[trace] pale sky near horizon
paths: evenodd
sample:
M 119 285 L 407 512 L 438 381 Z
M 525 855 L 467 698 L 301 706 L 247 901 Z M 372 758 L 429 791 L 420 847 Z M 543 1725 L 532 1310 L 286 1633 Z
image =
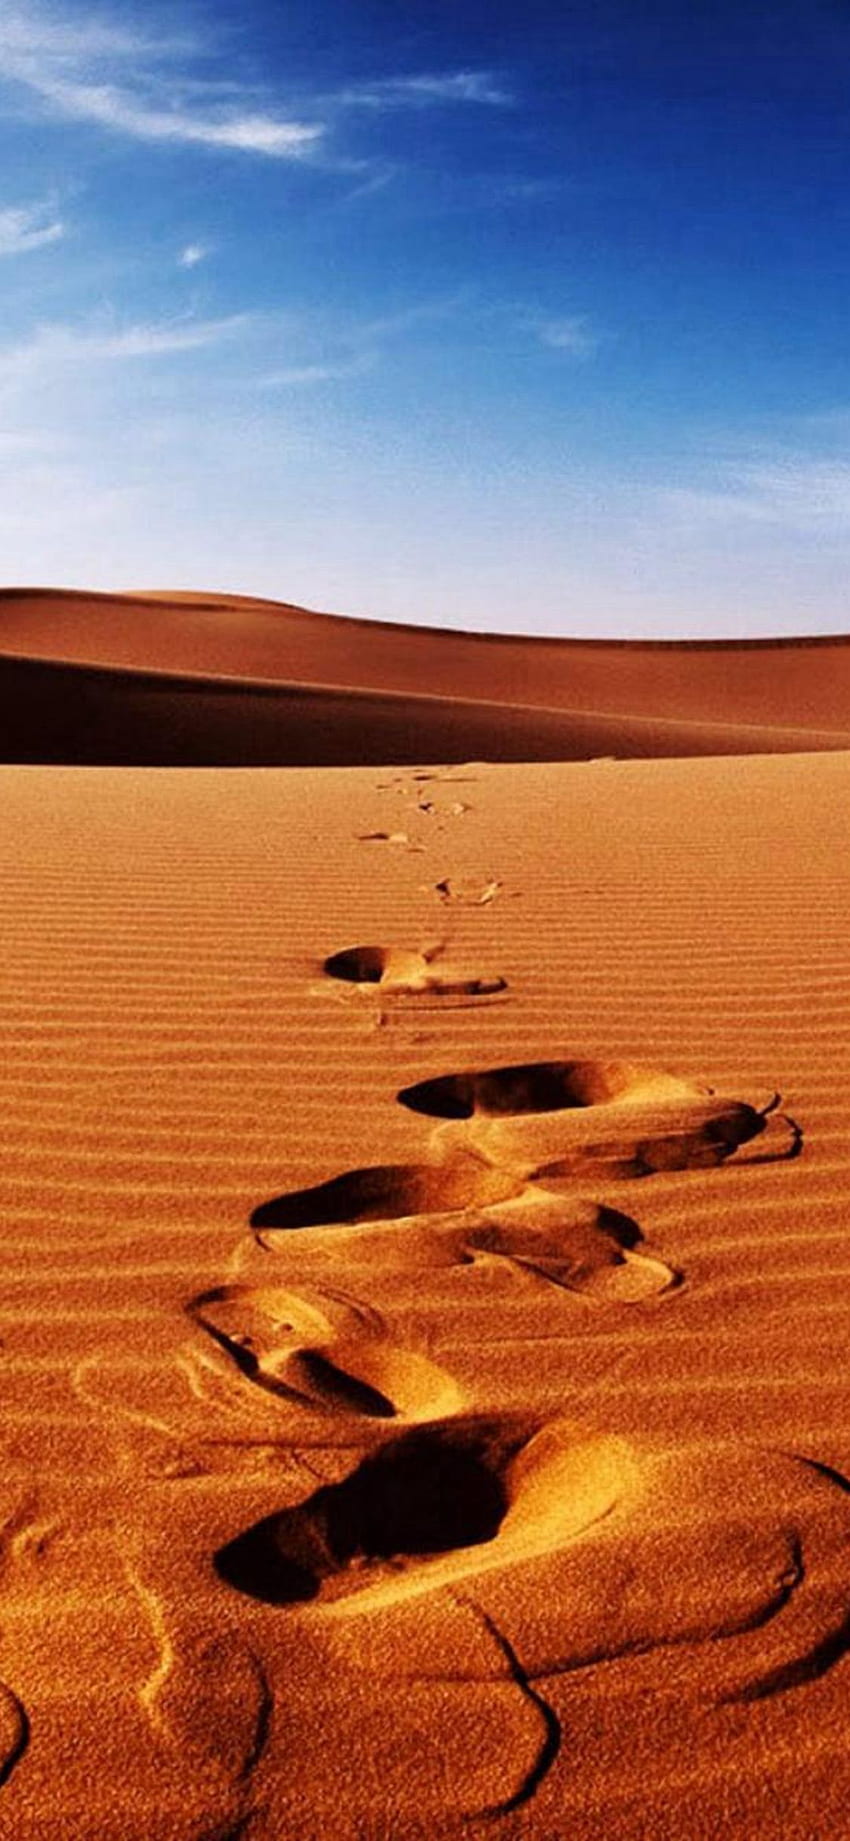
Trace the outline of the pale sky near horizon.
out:
M 231 590 L 366 616 L 498 631 L 645 637 L 818 633 L 850 629 L 850 394 L 848 364 L 850 7 L 845 0 L 691 0 L 454 0 L 148 0 L 10 2 L 0 16 L 0 544 L 3 583 Z

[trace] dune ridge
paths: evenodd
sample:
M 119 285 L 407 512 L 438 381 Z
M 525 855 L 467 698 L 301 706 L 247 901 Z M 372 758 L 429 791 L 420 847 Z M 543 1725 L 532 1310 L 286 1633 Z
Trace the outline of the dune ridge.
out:
M 0 713 L 5 761 L 153 765 L 333 765 L 476 759 L 581 759 L 597 754 L 650 757 L 833 750 L 850 746 L 850 640 L 822 637 L 807 641 L 645 642 L 546 640 L 460 633 L 350 619 L 238 596 L 93 595 L 71 590 L 0 590 Z

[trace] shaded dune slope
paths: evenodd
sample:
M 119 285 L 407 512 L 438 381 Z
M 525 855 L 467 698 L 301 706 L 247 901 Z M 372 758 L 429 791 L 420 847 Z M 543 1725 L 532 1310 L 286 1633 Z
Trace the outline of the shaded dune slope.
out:
M 12 589 L 0 593 L 0 713 L 2 758 L 10 762 L 165 765 L 340 765 L 435 759 L 578 759 L 598 754 L 643 757 L 822 751 L 850 747 L 850 642 L 840 639 L 714 643 L 576 641 L 502 638 L 339 618 L 243 597 L 108 595 Z

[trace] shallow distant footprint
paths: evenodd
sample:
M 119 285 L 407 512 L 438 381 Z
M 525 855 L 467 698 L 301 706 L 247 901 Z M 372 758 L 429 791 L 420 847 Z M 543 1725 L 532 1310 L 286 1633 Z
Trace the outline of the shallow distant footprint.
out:
M 415 950 L 367 945 L 352 947 L 331 955 L 324 962 L 324 972 L 332 978 L 359 986 L 378 987 L 382 996 L 475 996 L 495 995 L 507 989 L 507 980 L 500 975 L 477 973 L 454 968 L 440 961 L 442 944 L 429 948 Z
M 187 1306 L 188 1315 L 229 1355 L 242 1375 L 267 1392 L 290 1401 L 383 1419 L 429 1419 L 456 1411 L 461 1403 L 461 1394 L 448 1375 L 424 1355 L 396 1344 L 377 1312 L 350 1300 L 317 1293 L 314 1301 L 282 1288 L 229 1285 L 207 1290 Z
M 368 832 L 356 834 L 357 841 L 370 842 L 384 842 L 394 847 L 414 852 L 422 852 L 425 848 L 424 844 L 411 838 L 407 832 L 397 831 L 376 830 Z

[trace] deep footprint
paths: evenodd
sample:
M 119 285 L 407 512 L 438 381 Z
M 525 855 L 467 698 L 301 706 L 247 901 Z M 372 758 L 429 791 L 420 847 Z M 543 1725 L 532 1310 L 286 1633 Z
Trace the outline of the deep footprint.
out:
M 306 1196 L 314 1229 L 334 1227 L 333 1242 L 324 1249 L 346 1265 L 365 1265 L 374 1273 L 430 1271 L 451 1266 L 492 1269 L 497 1266 L 603 1304 L 633 1304 L 670 1291 L 681 1282 L 681 1274 L 644 1245 L 640 1228 L 632 1218 L 612 1208 L 535 1184 L 510 1184 L 507 1194 L 484 1200 L 493 1173 L 473 1164 L 481 1174 L 481 1201 L 449 1209 L 448 1194 L 463 1194 L 465 1185 L 455 1176 L 456 1188 L 450 1189 L 451 1166 L 441 1172 L 440 1210 L 412 1215 L 376 1217 L 353 1214 L 340 1221 L 335 1213 L 340 1191 L 349 1181 L 348 1204 L 353 1209 L 359 1199 L 358 1172 L 317 1189 L 277 1199 L 254 1214 L 268 1226 L 288 1228 L 293 1211 L 301 1218 Z M 256 1359 L 241 1349 L 234 1355 L 243 1370 Z M 333 1220 L 327 1215 L 327 1190 L 333 1190 Z
M 776 1111 L 778 1094 L 760 1109 L 664 1071 L 620 1062 L 573 1061 L 529 1064 L 438 1077 L 401 1090 L 397 1099 L 410 1109 L 447 1122 L 438 1130 L 444 1155 L 463 1145 L 496 1167 L 547 1185 L 593 1176 L 615 1180 L 721 1165 L 753 1140 L 768 1133 L 764 1148 L 746 1162 L 769 1161 L 798 1155 L 803 1135 L 794 1121 Z
M 846 1560 L 850 1523 L 846 1482 L 808 1460 L 772 1450 L 735 1443 L 670 1445 L 585 1434 L 556 1420 L 528 1439 L 500 1474 L 509 1505 L 492 1540 L 375 1577 L 350 1576 L 344 1596 L 335 1580 L 320 1582 L 320 1600 L 332 1593 L 326 1612 L 355 1661 L 405 1653 L 419 1625 L 422 1596 L 451 1585 L 450 1601 L 471 1603 L 516 1656 L 527 1681 L 574 1673 L 578 1689 L 596 1692 L 598 1664 L 658 1655 L 658 1682 L 717 1702 L 756 1701 L 791 1692 L 829 1672 L 850 1650 L 850 1596 Z M 359 1618 L 381 1610 L 364 1645 Z M 422 1669 L 448 1672 L 446 1648 Z M 604 1714 L 605 1686 L 599 1678 L 597 1709 Z
M 479 1421 L 460 1425 L 411 1432 L 364 1459 L 343 1483 L 321 1488 L 299 1507 L 269 1516 L 217 1552 L 214 1567 L 224 1581 L 246 1595 L 278 1606 L 316 1599 L 331 1580 L 368 1583 L 369 1569 L 478 1546 L 495 1539 L 509 1505 L 506 1470 L 529 1436 L 528 1430 Z
M 301 1505 L 266 1517 L 217 1551 L 214 1568 L 225 1584 L 261 1602 L 290 1608 L 313 1604 L 328 1618 L 360 1667 L 414 1648 L 422 1596 L 450 1588 L 446 1603 L 472 1603 L 517 1660 L 527 1681 L 574 1671 L 592 1688 L 597 1664 L 676 1650 L 683 1660 L 669 1665 L 670 1681 L 687 1683 L 685 1650 L 693 1651 L 695 1693 L 706 1694 L 706 1655 L 711 1697 L 717 1701 L 754 1701 L 793 1691 L 829 1671 L 850 1650 L 850 1598 L 846 1562 L 850 1520 L 846 1481 L 816 1464 L 781 1452 L 736 1444 L 664 1446 L 583 1432 L 563 1419 L 542 1426 L 480 1419 L 409 1433 L 366 1459 L 341 1483 L 322 1487 Z M 421 1663 L 422 1673 L 444 1677 L 452 1666 L 444 1647 Z M 383 1614 L 364 1645 L 358 1619 L 380 1609 Z

